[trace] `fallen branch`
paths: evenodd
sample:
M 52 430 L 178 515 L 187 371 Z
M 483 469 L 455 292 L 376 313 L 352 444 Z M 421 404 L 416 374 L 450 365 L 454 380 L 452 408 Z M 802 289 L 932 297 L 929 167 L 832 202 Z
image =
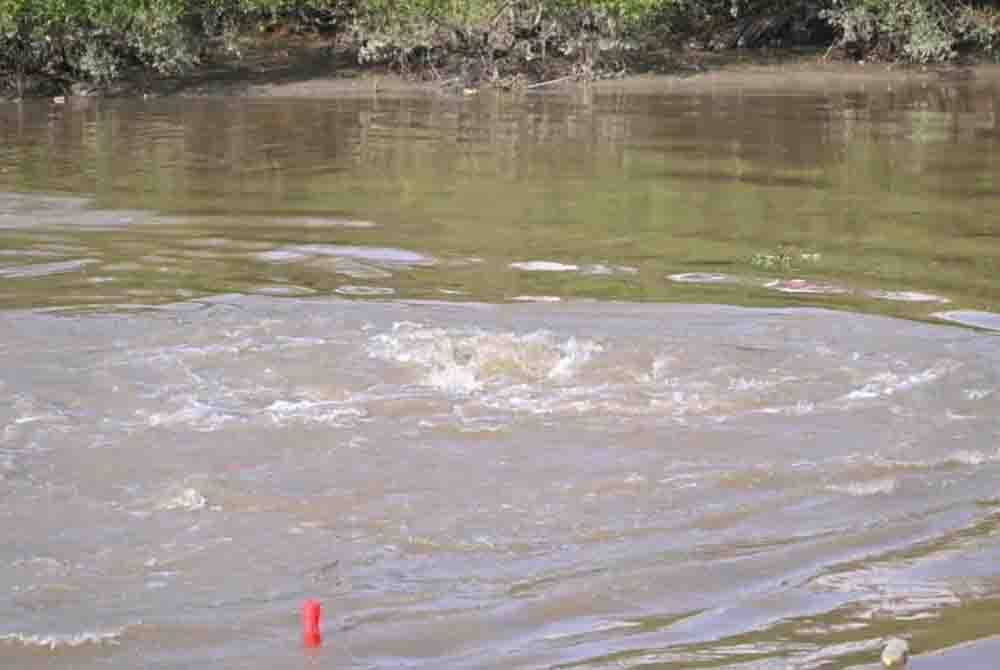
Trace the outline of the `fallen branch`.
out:
M 524 88 L 531 89 L 538 88 L 563 82 L 567 80 L 573 79 L 577 76 L 575 74 L 571 74 L 555 79 L 528 85 Z

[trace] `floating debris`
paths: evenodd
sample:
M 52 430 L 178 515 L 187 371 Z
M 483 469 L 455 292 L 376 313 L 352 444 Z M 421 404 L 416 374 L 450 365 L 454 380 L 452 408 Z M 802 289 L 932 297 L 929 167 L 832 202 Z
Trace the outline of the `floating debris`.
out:
M 882 653 L 881 658 L 883 665 L 887 668 L 905 668 L 908 660 L 909 652 L 909 646 L 907 642 L 899 638 L 891 638 L 887 643 Z

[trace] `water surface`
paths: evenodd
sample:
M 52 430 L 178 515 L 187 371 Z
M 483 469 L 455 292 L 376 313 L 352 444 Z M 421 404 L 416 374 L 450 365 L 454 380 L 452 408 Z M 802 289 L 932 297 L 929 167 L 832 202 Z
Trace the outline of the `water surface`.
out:
M 985 76 L 959 82 L 864 81 L 834 88 L 709 87 L 459 99 L 432 96 L 333 100 L 173 99 L 0 106 L 0 395 L 0 514 L 8 540 L 0 549 L 0 660 L 11 667 L 692 668 L 857 668 L 874 663 L 885 636 L 910 636 L 922 668 L 969 667 L 988 660 L 1000 630 L 1000 503 L 995 488 L 1000 466 L 1000 203 L 994 193 L 998 83 Z M 297 609 L 307 596 L 323 601 L 326 644 L 313 654 L 298 649 Z
M 63 107 L 38 103 L 0 108 L 0 243 L 0 277 L 19 280 L 0 296 L 2 306 L 104 305 L 137 300 L 158 303 L 222 293 L 329 294 L 344 286 L 376 288 L 371 295 L 496 301 L 532 296 L 759 305 L 808 304 L 921 318 L 942 308 L 997 311 L 1000 249 L 996 109 L 999 78 L 934 84 L 902 78 L 828 90 L 712 87 L 687 91 L 552 95 L 321 100 L 175 99 L 136 101 L 79 100 Z

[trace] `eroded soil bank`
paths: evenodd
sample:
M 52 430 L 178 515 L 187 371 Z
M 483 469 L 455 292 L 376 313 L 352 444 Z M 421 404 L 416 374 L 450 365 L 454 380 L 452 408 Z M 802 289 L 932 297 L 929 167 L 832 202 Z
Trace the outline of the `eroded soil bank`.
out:
M 329 98 L 385 94 L 474 96 L 481 94 L 534 91 L 581 90 L 640 92 L 677 88 L 696 90 L 720 87 L 794 87 L 814 89 L 905 81 L 942 82 L 974 79 L 988 81 L 1000 78 L 1000 65 L 969 61 L 955 64 L 926 66 L 878 63 L 832 58 L 823 50 L 731 50 L 719 52 L 690 49 L 663 49 L 643 56 L 630 67 L 595 74 L 566 59 L 554 59 L 530 77 L 492 81 L 463 74 L 461 64 L 450 70 L 423 69 L 402 73 L 392 65 L 358 65 L 355 53 L 338 51 L 323 41 L 288 38 L 262 42 L 238 58 L 219 54 L 197 70 L 178 77 L 134 76 L 103 89 L 78 86 L 67 92 L 69 96 L 206 96 L 229 95 L 254 97 Z

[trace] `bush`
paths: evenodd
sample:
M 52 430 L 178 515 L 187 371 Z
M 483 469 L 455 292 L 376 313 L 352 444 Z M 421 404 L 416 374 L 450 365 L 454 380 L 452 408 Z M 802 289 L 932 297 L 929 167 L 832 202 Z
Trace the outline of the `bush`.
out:
M 967 48 L 980 50 L 994 56 L 1000 37 L 1000 11 L 993 7 L 975 7 L 967 5 L 960 9 L 957 21 L 957 28 L 959 36 L 959 45 Z
M 276 0 L 0 0 L 0 75 L 13 80 L 18 89 L 23 89 L 26 79 L 36 74 L 56 80 L 82 80 L 104 84 L 117 78 L 130 67 L 139 66 L 163 73 L 178 73 L 197 63 L 206 40 L 215 30 L 214 20 L 225 21 L 240 15 L 272 13 L 298 3 Z
M 45 74 L 54 78 L 105 83 L 117 79 L 128 65 L 141 64 L 162 71 L 174 71 L 194 61 L 195 46 L 181 25 L 187 7 L 179 0 L 65 0 L 61 3 L 42 0 L 2 0 L 0 8 L 0 70 L 17 78 L 22 86 L 26 75 Z
M 991 51 L 995 45 L 1000 26 L 995 10 L 974 7 L 970 5 L 956 6 L 943 0 L 834 0 L 834 5 L 822 14 L 840 31 L 840 44 L 855 56 L 863 57 L 872 55 L 883 59 L 898 58 L 920 63 L 939 62 L 953 59 L 962 47 Z
M 523 63 L 555 51 L 589 64 L 602 47 L 639 33 L 672 39 L 694 34 L 724 45 L 780 44 L 822 41 L 827 32 L 815 30 L 815 17 L 822 16 L 839 33 L 839 42 L 851 55 L 926 62 L 950 60 L 962 48 L 993 52 L 1000 36 L 1000 17 L 994 3 L 964 6 L 949 0 L 0 0 L 0 78 L 14 83 L 20 91 L 32 76 L 63 83 L 78 80 L 107 84 L 136 66 L 163 73 L 178 73 L 196 64 L 208 44 L 219 42 L 230 52 L 239 53 L 239 33 L 279 25 L 299 31 L 350 32 L 356 37 L 360 60 L 395 62 L 402 66 L 417 59 L 432 64 L 450 50 L 478 56 L 485 67 L 494 70 L 494 60 L 516 53 Z M 792 41 L 784 33 L 812 25 Z

